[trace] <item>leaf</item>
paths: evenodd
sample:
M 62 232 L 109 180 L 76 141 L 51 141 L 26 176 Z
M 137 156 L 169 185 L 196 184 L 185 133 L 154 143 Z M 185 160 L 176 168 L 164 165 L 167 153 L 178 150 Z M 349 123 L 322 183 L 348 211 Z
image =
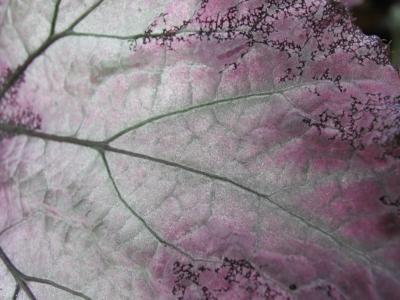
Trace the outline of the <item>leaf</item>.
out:
M 2 113 L 19 109 L 39 118 L 21 120 L 11 114 L 0 115 L 1 145 L 0 218 L 1 298 L 62 299 L 195 299 L 398 299 L 400 295 L 399 272 L 400 250 L 399 181 L 400 89 L 398 72 L 390 65 L 387 47 L 377 37 L 365 35 L 353 25 L 347 9 L 338 1 L 309 0 L 175 1 L 87 1 L 80 3 L 69 1 L 41 1 L 33 8 L 27 3 L 3 3 L 0 9 L 14 18 L 3 18 L 1 35 L 3 70 L 10 69 L 12 75 L 0 81 Z

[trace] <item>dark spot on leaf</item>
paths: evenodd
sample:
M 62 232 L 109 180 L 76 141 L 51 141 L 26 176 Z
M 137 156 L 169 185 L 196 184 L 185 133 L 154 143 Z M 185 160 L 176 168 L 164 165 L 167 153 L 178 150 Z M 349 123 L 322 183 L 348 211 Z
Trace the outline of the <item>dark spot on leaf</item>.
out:
M 392 238 L 396 236 L 400 235 L 400 218 L 394 213 L 387 213 L 380 218 L 378 225 L 379 229 L 383 234 L 389 238 Z
M 222 54 L 217 57 L 219 59 L 226 59 L 233 56 L 241 51 L 245 48 L 246 48 L 246 45 L 242 45 L 237 47 L 236 47 L 233 49 L 226 52 Z
M 284 299 L 289 300 L 290 298 L 285 296 L 282 292 L 270 285 L 268 281 L 264 279 L 260 273 L 246 260 L 242 259 L 224 258 L 221 264 L 213 268 L 202 265 L 197 267 L 190 263 L 184 264 L 178 261 L 174 263 L 173 270 L 175 279 L 172 290 L 172 294 L 180 300 L 192 299 L 191 291 L 196 290 L 203 296 L 199 299 L 211 300 L 215 300 L 219 299 L 228 293 L 231 295 L 233 291 L 242 291 L 246 293 L 247 299 Z M 298 287 L 292 283 L 293 289 Z
M 25 81 L 23 73 L 20 77 L 13 85 L 9 85 L 13 72 L 11 69 L 7 68 L 2 71 L 0 69 L 0 123 L 5 123 L 11 125 L 29 129 L 40 129 L 41 127 L 42 119 L 40 115 L 34 113 L 33 108 L 29 106 L 21 104 L 18 98 L 19 89 Z M 0 132 L 0 139 L 10 137 L 12 134 Z

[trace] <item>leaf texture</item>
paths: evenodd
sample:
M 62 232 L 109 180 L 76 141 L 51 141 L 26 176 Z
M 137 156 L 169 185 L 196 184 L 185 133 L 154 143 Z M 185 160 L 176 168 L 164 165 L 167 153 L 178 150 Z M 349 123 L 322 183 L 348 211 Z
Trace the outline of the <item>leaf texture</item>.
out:
M 205 299 L 400 299 L 400 82 L 398 72 L 390 64 L 387 45 L 374 36 L 365 36 L 354 24 L 346 7 L 339 1 L 317 0 L 242 0 L 74 1 L 40 1 L 34 6 L 26 1 L 5 1 L 1 2 L 0 77 L 0 259 L 1 298 L 8 299 Z

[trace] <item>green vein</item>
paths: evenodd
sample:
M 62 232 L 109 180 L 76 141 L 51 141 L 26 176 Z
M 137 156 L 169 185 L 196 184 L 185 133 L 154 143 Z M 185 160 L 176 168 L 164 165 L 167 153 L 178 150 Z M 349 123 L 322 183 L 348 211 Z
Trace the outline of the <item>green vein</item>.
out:
M 0 248 L 0 258 L 11 274 L 16 282 L 17 285 L 24 291 L 28 298 L 32 300 L 36 300 L 36 299 L 33 293 L 25 281 L 21 278 L 21 274 L 22 274 L 14 265 L 3 250 L 1 246 Z
M 29 276 L 22 274 L 23 275 L 23 279 L 27 280 L 26 281 L 39 283 L 52 286 L 59 289 L 86 300 L 92 300 L 91 298 L 81 292 L 76 291 L 63 285 L 57 283 L 51 280 L 40 278 L 32 276 Z
M 71 30 L 68 33 L 69 36 L 86 37 L 104 38 L 108 39 L 125 40 L 133 40 L 131 41 L 137 40 L 143 38 L 157 38 L 162 37 L 165 35 L 163 32 L 147 34 L 144 33 L 128 35 L 123 35 L 105 34 L 99 33 L 83 32 L 79 32 Z M 199 33 L 199 31 L 191 30 L 182 30 L 175 33 L 174 32 L 174 36 L 178 36 L 182 34 L 192 34 Z
M 15 300 L 17 300 L 20 290 L 20 286 L 17 282 L 12 299 Z
M 0 91 L 0 99 L 4 97 L 7 92 L 19 79 L 26 70 L 33 62 L 34 60 L 42 54 L 55 42 L 65 36 L 64 32 L 63 33 L 55 34 L 53 35 L 44 42 L 40 47 L 30 54 L 23 64 L 17 67 L 16 69 L 9 78 L 3 85 Z
M 132 157 L 149 161 L 168 166 L 184 170 L 188 172 L 206 177 L 215 180 L 229 184 L 247 192 L 256 196 L 264 199 L 271 204 L 295 219 L 313 229 L 328 237 L 340 246 L 348 249 L 352 251 L 365 259 L 369 262 L 371 261 L 365 254 L 357 249 L 346 244 L 340 241 L 334 236 L 328 232 L 322 229 L 310 222 L 305 219 L 301 216 L 293 212 L 272 199 L 269 194 L 262 193 L 256 190 L 235 181 L 229 178 L 216 174 L 209 172 L 204 171 L 188 166 L 182 164 L 151 156 L 143 154 L 117 148 L 105 144 L 104 151 L 116 153 Z
M 80 146 L 88 147 L 93 149 L 100 150 L 104 148 L 104 143 L 102 142 L 88 140 L 80 139 L 71 136 L 61 136 L 28 129 L 23 127 L 0 122 L 0 130 L 6 133 L 13 135 L 23 135 L 40 138 L 46 140 L 64 143 L 72 144 Z
M 143 217 L 138 214 L 126 201 L 122 195 L 116 183 L 112 174 L 111 169 L 106 158 L 104 151 L 100 151 L 101 156 L 103 160 L 106 170 L 119 199 L 123 204 L 130 212 L 133 215 L 140 221 L 143 225 L 155 238 L 158 241 L 162 244 L 169 247 L 173 249 L 184 256 L 189 258 L 190 259 L 195 261 L 198 260 L 193 257 L 189 254 L 175 245 L 165 240 L 155 231 L 150 226 Z
M 54 35 L 59 11 L 60 3 L 61 5 L 61 0 L 56 0 L 56 2 L 53 16 L 51 24 L 50 32 L 49 35 L 50 37 Z
M 11 87 L 14 86 L 31 64 L 52 45 L 57 41 L 68 36 L 80 36 L 104 38 L 112 38 L 124 40 L 128 39 L 134 41 L 145 37 L 149 37 L 153 38 L 162 37 L 163 33 L 152 34 L 148 35 L 144 34 L 140 34 L 128 36 L 119 36 L 103 34 L 76 32 L 73 29 L 79 24 L 91 13 L 105 1 L 103 0 L 99 0 L 91 6 L 63 31 L 57 34 L 55 33 L 55 29 L 58 17 L 61 0 L 57 0 L 54 11 L 51 24 L 49 37 L 44 41 L 42 45 L 29 55 L 25 61 L 15 69 L 15 70 L 7 80 L 1 87 L 0 92 L 0 99 L 4 97 Z M 183 31 L 175 33 L 178 34 L 192 31 Z
M 54 287 L 65 291 L 71 294 L 82 298 L 86 300 L 92 300 L 91 298 L 80 292 L 74 290 L 63 285 L 57 283 L 51 280 L 26 275 L 19 270 L 11 261 L 0 246 L 0 258 L 14 278 L 17 285 L 14 294 L 13 299 L 17 297 L 21 288 L 24 291 L 28 298 L 32 300 L 36 300 L 36 298 L 26 282 L 35 282 L 44 284 L 49 285 Z
M 92 33 L 84 32 L 80 32 L 72 31 L 68 33 L 69 36 L 86 37 L 105 38 L 109 39 L 128 40 L 133 40 L 143 38 L 147 36 L 145 34 L 129 35 L 123 36 L 107 34 Z
M 184 114 L 191 111 L 217 105 L 236 102 L 242 100 L 251 100 L 247 98 L 255 98 L 262 97 L 271 96 L 275 94 L 281 94 L 286 91 L 305 86 L 310 85 L 316 84 L 316 82 L 311 82 L 307 83 L 304 83 L 277 90 L 259 93 L 249 94 L 233 97 L 221 99 L 200 104 L 181 109 L 166 113 L 155 116 L 149 118 L 139 122 L 120 131 L 104 141 L 107 143 L 111 143 L 120 137 L 130 132 L 146 125 L 153 122 L 166 118 L 177 115 Z M 321 83 L 321 81 L 317 83 Z
M 2 86 L 0 90 L 0 99 L 4 97 L 11 87 L 15 85 L 31 64 L 53 44 L 60 39 L 67 36 L 67 33 L 71 31 L 105 0 L 101 0 L 97 2 L 81 15 L 64 31 L 58 34 L 55 34 L 55 29 L 57 21 L 61 0 L 57 0 L 55 6 L 50 29 L 49 36 L 39 48 L 29 55 L 22 65 L 18 66 L 8 79 Z M 28 282 L 36 282 L 53 286 L 54 287 L 65 291 L 71 294 L 87 300 L 91 300 L 91 298 L 80 292 L 74 290 L 50 280 L 25 275 L 15 267 L 1 247 L 0 248 L 0 258 L 14 278 L 16 282 L 16 287 L 12 299 L 17 299 L 20 291 L 22 289 L 28 298 L 32 300 L 37 300 L 27 283 Z M 4 229 L 1 234 L 5 232 Z
M 128 35 L 124 36 L 107 34 L 92 33 L 86 32 L 82 32 L 70 31 L 69 33 L 68 31 L 68 36 L 86 37 L 105 38 L 109 39 L 128 40 L 137 40 L 143 38 L 153 38 L 162 37 L 164 33 L 154 34 L 144 34 Z
M 77 145 L 87 147 L 98 151 L 102 156 L 109 175 L 117 192 L 118 196 L 124 205 L 145 224 L 145 221 L 132 209 L 129 206 L 123 198 L 117 187 L 117 186 L 111 175 L 111 172 L 105 157 L 104 153 L 107 152 L 120 154 L 139 159 L 149 161 L 163 165 L 180 169 L 188 172 L 206 177 L 215 180 L 229 184 L 263 199 L 295 219 L 325 236 L 329 238 L 341 247 L 349 250 L 371 263 L 373 262 L 363 252 L 338 240 L 335 236 L 313 224 L 301 216 L 293 212 L 272 199 L 271 199 L 270 195 L 260 192 L 226 177 L 216 174 L 198 169 L 178 163 L 144 154 L 117 148 L 111 146 L 105 142 L 101 142 L 88 140 L 84 140 L 73 137 L 65 137 L 48 134 L 0 123 L 0 129 L 10 134 L 22 134 L 47 140 L 52 141 Z M 146 228 L 154 235 L 157 240 L 162 240 L 157 234 L 153 234 L 154 231 L 148 226 Z
M 18 221 L 17 222 L 10 225 L 6 227 L 2 230 L 0 232 L 0 236 L 1 236 L 11 229 L 25 221 L 24 219 Z
M 71 31 L 81 22 L 91 13 L 98 7 L 99 7 L 102 2 L 104 2 L 104 0 L 99 0 L 91 6 L 90 6 L 88 10 L 87 10 L 76 19 L 65 31 Z
M 287 98 L 283 93 L 292 90 L 296 88 L 300 88 L 308 86 L 331 83 L 333 82 L 329 80 L 319 80 L 315 81 L 304 82 L 299 84 L 295 84 L 291 86 L 266 92 L 259 93 L 249 94 L 233 97 L 211 101 L 181 109 L 166 113 L 157 115 L 146 119 L 128 127 L 120 131 L 108 138 L 103 141 L 106 143 L 110 143 L 114 141 L 120 137 L 132 131 L 140 128 L 150 123 L 166 118 L 177 115 L 183 114 L 199 109 L 215 106 L 222 104 L 231 103 L 236 102 L 242 100 L 249 101 L 253 100 L 247 98 L 256 98 L 270 96 L 277 94 L 280 94 Z
M 51 34 L 44 42 L 44 43 L 31 54 L 29 55 L 22 65 L 18 66 L 6 82 L 2 85 L 0 92 L 0 99 L 3 98 L 8 91 L 21 77 L 30 65 L 53 44 L 60 39 L 65 37 L 69 35 L 69 33 L 95 9 L 105 0 L 100 0 L 93 5 L 86 11 L 81 15 L 65 30 L 57 34 Z M 57 19 L 54 15 L 52 19 Z M 52 32 L 52 30 L 49 31 Z

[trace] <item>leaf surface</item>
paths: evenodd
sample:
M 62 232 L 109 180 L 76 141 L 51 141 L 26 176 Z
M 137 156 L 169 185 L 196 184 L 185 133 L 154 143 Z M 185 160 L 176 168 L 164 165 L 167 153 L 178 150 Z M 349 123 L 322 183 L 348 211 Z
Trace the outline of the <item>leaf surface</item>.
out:
M 1 103 L 0 248 L 16 269 L 5 263 L 0 267 L 0 297 L 11 300 L 19 280 L 19 299 L 29 299 L 29 290 L 39 299 L 190 299 L 400 299 L 400 179 L 400 83 L 397 71 L 390 65 L 386 46 L 376 37 L 366 36 L 351 23 L 351 16 L 339 1 L 310 0 L 176 1 L 66 1 L 41 1 L 34 7 L 26 2 L 7 1 L 1 4 Z

